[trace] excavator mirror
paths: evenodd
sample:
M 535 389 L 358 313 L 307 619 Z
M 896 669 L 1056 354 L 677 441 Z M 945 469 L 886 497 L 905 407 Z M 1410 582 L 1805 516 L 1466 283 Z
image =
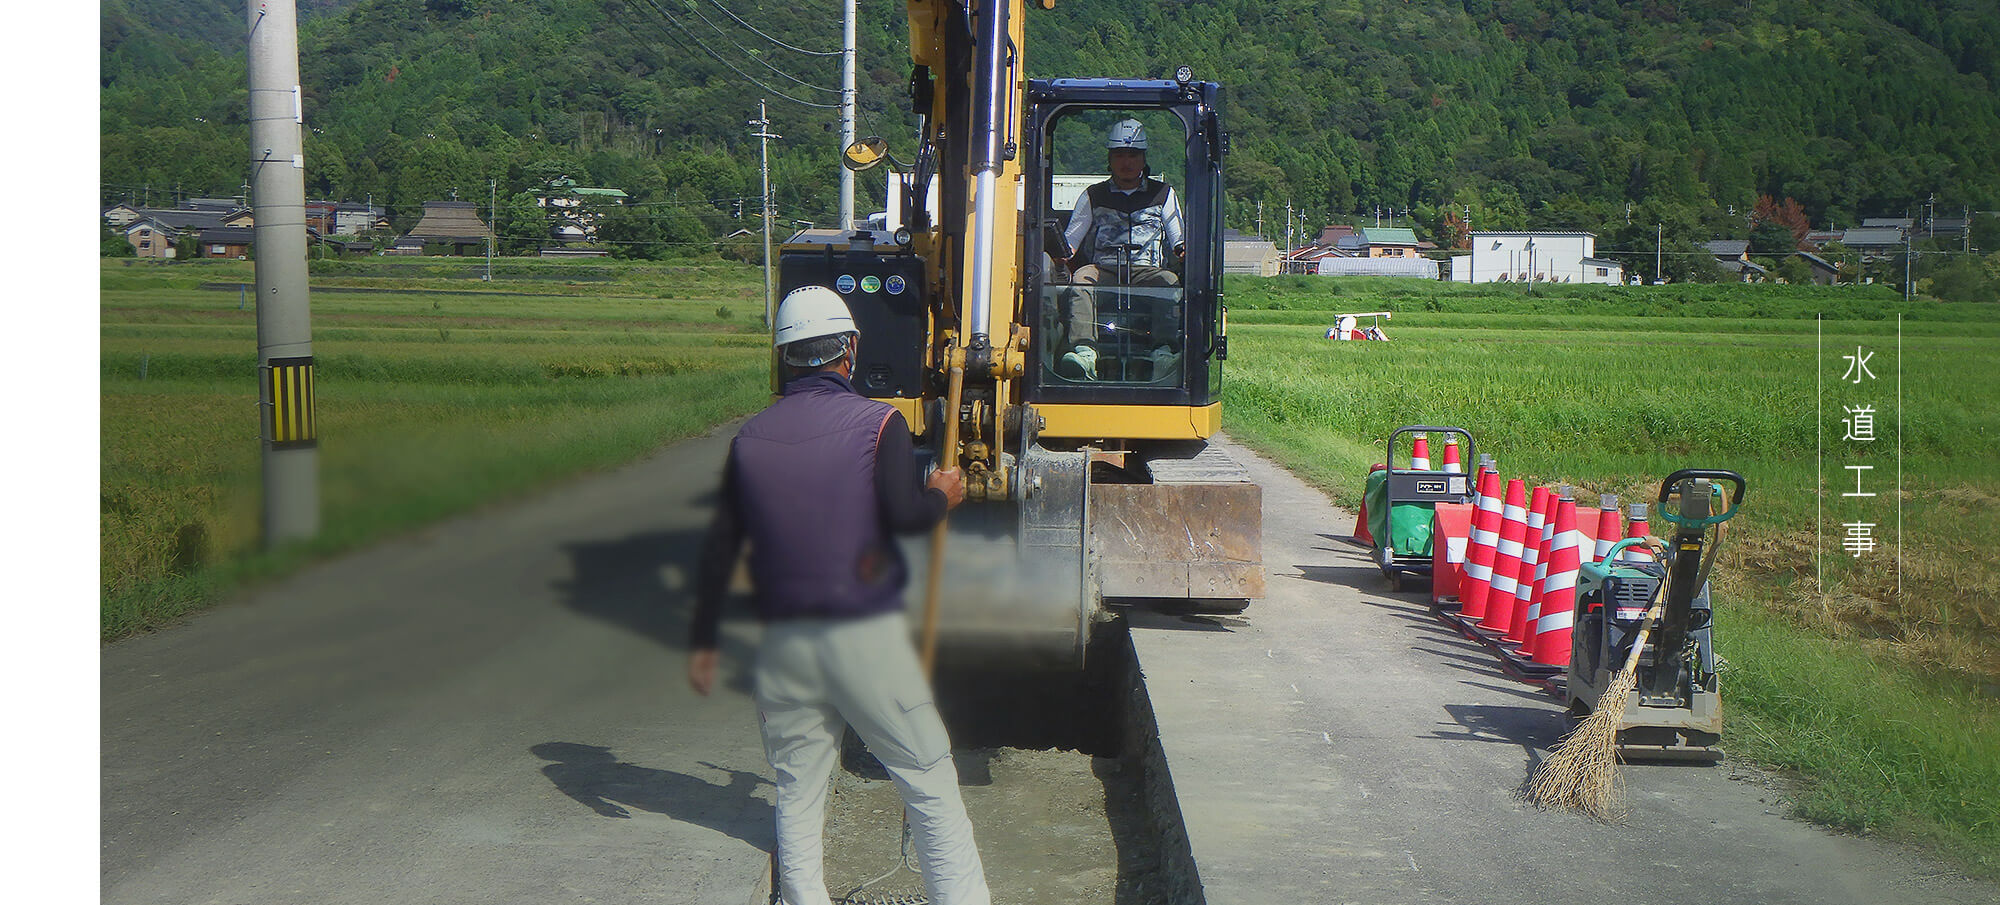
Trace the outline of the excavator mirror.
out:
M 859 172 L 871 169 L 886 161 L 893 163 L 890 157 L 887 142 L 878 135 L 858 140 L 847 146 L 843 153 L 842 165 L 850 171 Z

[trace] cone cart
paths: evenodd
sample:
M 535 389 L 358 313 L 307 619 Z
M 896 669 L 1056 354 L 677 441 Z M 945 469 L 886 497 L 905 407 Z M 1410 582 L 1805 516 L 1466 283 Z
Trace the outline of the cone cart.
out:
M 1391 467 L 1369 474 L 1364 495 L 1374 560 L 1387 577 L 1391 591 L 1401 592 L 1404 574 L 1430 575 L 1433 567 L 1432 526 L 1436 503 L 1476 503 L 1475 474 L 1396 467 L 1399 439 L 1410 434 L 1412 446 L 1417 434 L 1462 436 L 1466 461 L 1477 461 L 1476 447 L 1470 432 L 1460 427 L 1412 425 L 1396 429 L 1388 438 L 1385 462 Z

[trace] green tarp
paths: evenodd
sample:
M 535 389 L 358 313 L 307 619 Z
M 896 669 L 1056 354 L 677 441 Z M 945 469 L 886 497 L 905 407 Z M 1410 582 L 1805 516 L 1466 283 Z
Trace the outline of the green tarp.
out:
M 1389 505 L 1387 483 L 1389 472 L 1375 471 L 1368 475 L 1364 495 L 1368 516 L 1368 529 L 1379 552 L 1385 543 L 1393 548 L 1397 556 L 1420 556 L 1428 558 L 1432 553 L 1433 504 L 1426 502 Z

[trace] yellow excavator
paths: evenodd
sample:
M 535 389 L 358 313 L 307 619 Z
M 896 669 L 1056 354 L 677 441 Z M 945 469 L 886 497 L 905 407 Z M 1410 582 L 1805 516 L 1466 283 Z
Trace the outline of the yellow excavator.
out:
M 802 285 L 832 286 L 848 304 L 863 337 L 853 377 L 856 389 L 901 411 L 925 454 L 965 470 L 968 500 L 928 550 L 927 587 L 942 604 L 942 642 L 956 653 L 999 655 L 1015 665 L 1082 665 L 1093 625 L 1107 619 L 1106 600 L 1195 612 L 1239 612 L 1264 593 L 1260 490 L 1240 465 L 1209 442 L 1220 427 L 1221 375 L 1228 348 L 1222 296 L 1222 163 L 1228 144 L 1219 109 L 1221 89 L 1181 66 L 1171 79 L 1026 79 L 1023 0 L 908 0 L 912 107 L 921 122 L 917 150 L 908 165 L 894 159 L 882 139 L 866 139 L 846 148 L 843 164 L 858 171 L 889 163 L 902 192 L 895 228 L 857 230 L 781 247 L 778 296 Z M 1184 253 L 1158 263 L 1169 275 L 1134 281 L 1103 271 L 1088 285 L 1064 265 L 1079 259 L 1068 220 L 1090 185 L 1108 178 L 1107 134 L 1130 136 L 1135 122 L 1149 177 L 1175 188 Z

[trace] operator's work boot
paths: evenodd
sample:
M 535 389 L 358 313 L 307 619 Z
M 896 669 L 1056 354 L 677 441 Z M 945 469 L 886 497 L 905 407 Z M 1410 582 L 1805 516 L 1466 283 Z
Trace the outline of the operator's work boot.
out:
M 1178 380 L 1180 376 L 1181 356 L 1171 350 L 1168 346 L 1163 345 L 1155 348 L 1149 357 L 1152 364 L 1151 381 L 1162 382 L 1170 380 Z
M 1096 364 L 1097 354 L 1093 348 L 1083 345 L 1077 345 L 1074 350 L 1064 355 L 1058 366 L 1058 374 L 1071 380 L 1097 380 Z

